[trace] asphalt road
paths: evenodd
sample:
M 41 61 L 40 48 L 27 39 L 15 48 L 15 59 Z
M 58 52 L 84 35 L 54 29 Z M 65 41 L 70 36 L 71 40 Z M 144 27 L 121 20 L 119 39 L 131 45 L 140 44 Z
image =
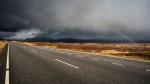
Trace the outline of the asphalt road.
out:
M 10 84 L 150 84 L 150 63 L 129 60 L 116 58 L 100 56 L 91 56 L 87 54 L 73 52 L 69 51 L 65 51 L 54 49 L 49 49 L 41 47 L 35 47 L 24 45 L 20 45 L 13 43 L 9 43 L 10 51 Z

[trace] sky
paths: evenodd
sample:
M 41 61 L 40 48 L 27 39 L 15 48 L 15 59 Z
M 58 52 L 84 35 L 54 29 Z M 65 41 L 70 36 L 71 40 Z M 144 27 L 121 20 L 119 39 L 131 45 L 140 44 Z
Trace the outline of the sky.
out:
M 5 39 L 9 39 L 24 40 L 30 38 L 45 37 L 51 39 L 59 39 L 66 38 L 83 39 L 116 40 L 125 40 L 133 42 L 137 40 L 146 40 L 150 41 L 150 6 L 150 0 L 0 0 L 0 37 Z

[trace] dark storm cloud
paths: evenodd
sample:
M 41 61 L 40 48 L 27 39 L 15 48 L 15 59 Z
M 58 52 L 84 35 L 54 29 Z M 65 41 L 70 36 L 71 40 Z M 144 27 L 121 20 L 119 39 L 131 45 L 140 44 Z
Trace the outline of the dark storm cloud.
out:
M 28 24 L 29 24 L 27 20 L 25 20 L 20 17 L 10 13 L 0 13 L 0 31 L 9 32 L 15 32 L 19 30 L 28 28 Z
M 46 36 L 50 38 L 60 38 L 71 37 L 75 38 L 102 39 L 125 39 L 129 40 L 140 39 L 147 39 L 150 35 L 150 23 L 149 25 L 150 19 L 150 1 L 148 0 L 2 0 L 4 1 L 0 1 L 0 19 L 0 31 L 3 32 L 11 32 L 15 34 L 15 36 L 9 37 L 11 38 L 15 37 L 15 40 L 16 38 L 21 36 L 32 37 L 32 34 L 35 38 L 37 34 L 45 33 Z M 37 32 L 34 36 L 32 32 L 31 34 L 30 32 L 31 36 L 27 35 L 19 35 L 15 33 L 18 33 L 23 31 L 27 31 L 31 32 L 35 31 Z

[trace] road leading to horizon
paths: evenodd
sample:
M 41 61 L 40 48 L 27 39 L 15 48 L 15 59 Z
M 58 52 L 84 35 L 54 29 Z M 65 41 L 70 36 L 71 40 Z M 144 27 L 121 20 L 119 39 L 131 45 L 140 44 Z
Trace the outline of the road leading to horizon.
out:
M 49 49 L 41 47 L 36 47 L 24 45 L 19 45 L 13 42 L 9 43 L 10 51 L 10 84 L 150 84 L 150 63 L 142 62 L 138 61 L 134 61 L 123 59 L 109 57 L 99 56 L 91 56 L 87 54 L 80 53 L 68 51 L 64 51 L 55 49 Z

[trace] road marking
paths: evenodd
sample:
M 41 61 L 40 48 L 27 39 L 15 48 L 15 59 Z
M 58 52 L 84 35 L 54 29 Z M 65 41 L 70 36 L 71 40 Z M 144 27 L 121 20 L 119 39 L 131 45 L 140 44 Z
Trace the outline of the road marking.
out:
M 38 53 L 36 51 L 32 49 L 33 54 L 34 53 Z
M 150 69 L 148 69 L 144 71 L 150 72 Z
M 73 65 L 63 61 L 56 59 L 55 60 L 57 61 L 67 65 L 73 67 L 77 69 L 79 69 L 79 67 Z
M 27 47 L 22 47 L 25 48 Z
M 117 65 L 124 67 L 125 65 L 119 63 L 113 62 L 111 63 Z
M 73 55 L 73 53 L 68 53 L 68 55 Z
M 77 56 L 83 58 L 84 56 L 78 54 Z
M 7 55 L 6 68 L 6 73 L 5 76 L 6 74 L 5 79 L 5 84 L 9 84 L 9 45 L 8 43 Z
M 93 60 L 98 61 L 100 59 L 96 58 L 90 58 Z

